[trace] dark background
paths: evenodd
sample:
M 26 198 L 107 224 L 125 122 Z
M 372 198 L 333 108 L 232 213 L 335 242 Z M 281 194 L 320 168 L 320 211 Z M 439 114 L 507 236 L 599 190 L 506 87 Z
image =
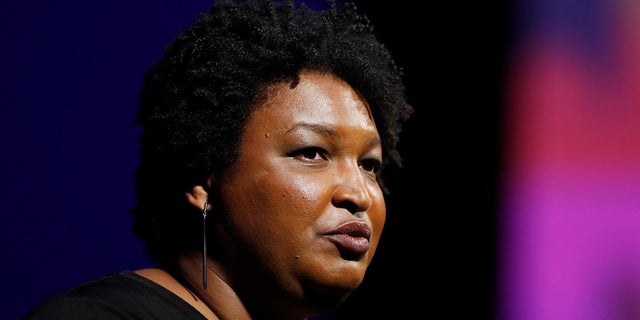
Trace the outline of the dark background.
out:
M 143 72 L 161 55 L 163 46 L 194 20 L 194 15 L 207 9 L 210 1 L 93 1 L 7 0 L 0 2 L 0 144 L 0 211 L 1 239 L 4 246 L 0 278 L 5 296 L 2 303 L 3 319 L 19 319 L 39 301 L 55 292 L 106 273 L 149 266 L 151 262 L 144 256 L 142 246 L 130 232 L 131 218 L 127 213 L 133 205 L 133 172 L 137 164 L 139 132 L 132 126 Z M 385 316 L 390 318 L 493 319 L 495 303 L 497 191 L 502 82 L 507 45 L 507 4 L 506 0 L 480 3 L 401 1 L 358 1 L 358 5 L 376 25 L 376 33 L 389 47 L 405 71 L 409 101 L 417 111 L 406 127 L 400 147 L 405 157 L 405 168 L 392 182 L 393 192 L 388 201 L 388 222 L 377 254 L 363 285 L 335 314 L 335 318 L 358 319 Z
M 345 305 L 345 319 L 383 318 L 396 319 L 412 318 L 423 319 L 495 319 L 496 295 L 495 287 L 496 271 L 497 192 L 498 188 L 503 74 L 507 57 L 509 8 L 506 0 L 482 2 L 424 1 L 362 1 L 357 2 L 374 23 L 379 37 L 395 54 L 396 60 L 405 70 L 409 101 L 417 111 L 405 130 L 400 147 L 405 159 L 405 168 L 398 178 L 390 201 L 386 228 L 376 257 L 364 284 Z

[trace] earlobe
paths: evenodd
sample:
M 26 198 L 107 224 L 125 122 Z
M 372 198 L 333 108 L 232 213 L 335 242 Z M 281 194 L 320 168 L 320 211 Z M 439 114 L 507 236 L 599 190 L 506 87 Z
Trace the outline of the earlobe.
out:
M 208 201 L 208 193 L 203 186 L 198 185 L 189 190 L 185 194 L 189 203 L 201 211 L 204 210 L 204 206 Z

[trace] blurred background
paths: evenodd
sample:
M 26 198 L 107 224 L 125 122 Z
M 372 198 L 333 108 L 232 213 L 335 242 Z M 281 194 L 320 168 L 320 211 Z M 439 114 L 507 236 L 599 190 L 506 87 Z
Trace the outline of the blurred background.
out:
M 499 231 L 500 317 L 505 320 L 570 319 L 590 320 L 603 319 L 640 319 L 640 19 L 639 1 L 606 0 L 519 0 L 512 2 L 511 44 L 506 79 L 501 178 Z
M 375 23 L 377 35 L 388 45 L 405 71 L 408 98 L 417 111 L 407 126 L 400 146 L 406 165 L 392 182 L 387 224 L 378 252 L 361 289 L 329 319 L 366 319 L 384 312 L 396 318 L 492 319 L 509 320 L 640 320 L 640 58 L 640 2 L 629 0 L 503 0 L 470 4 L 408 1 L 362 1 L 356 3 Z M 4 319 L 19 319 L 39 301 L 60 290 L 110 272 L 150 266 L 140 242 L 132 236 L 129 210 L 134 204 L 133 173 L 137 164 L 139 131 L 132 126 L 144 71 L 162 55 L 162 48 L 209 6 L 209 0 L 101 1 L 4 0 L 0 2 L 0 189 L 0 240 L 4 244 L 0 277 L 6 296 L 1 303 Z

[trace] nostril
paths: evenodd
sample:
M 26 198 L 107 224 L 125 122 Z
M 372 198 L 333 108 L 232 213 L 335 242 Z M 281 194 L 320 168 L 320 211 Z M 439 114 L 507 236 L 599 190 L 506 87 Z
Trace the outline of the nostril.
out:
M 356 203 L 352 201 L 347 200 L 343 200 L 345 201 L 342 201 L 335 203 L 336 207 L 339 207 L 347 210 L 353 214 L 357 214 L 357 213 L 362 211 Z

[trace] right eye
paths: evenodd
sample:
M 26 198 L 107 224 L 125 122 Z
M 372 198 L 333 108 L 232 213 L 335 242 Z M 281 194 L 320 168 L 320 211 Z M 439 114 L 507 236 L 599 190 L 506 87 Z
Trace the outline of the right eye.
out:
M 306 147 L 308 148 L 303 148 L 289 153 L 288 156 L 298 160 L 311 161 L 315 162 L 320 161 L 327 160 L 327 155 L 326 151 L 321 148 L 315 147 Z

